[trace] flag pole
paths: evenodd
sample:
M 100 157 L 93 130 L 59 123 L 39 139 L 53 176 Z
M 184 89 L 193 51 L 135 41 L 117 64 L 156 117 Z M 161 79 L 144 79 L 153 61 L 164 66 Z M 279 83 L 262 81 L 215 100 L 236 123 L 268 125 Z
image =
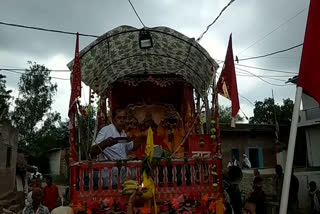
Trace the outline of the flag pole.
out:
M 299 116 L 300 108 L 302 94 L 303 88 L 298 86 L 296 90 L 295 102 L 292 117 L 290 132 L 288 148 L 287 153 L 287 158 L 285 167 L 285 171 L 282 189 L 282 191 L 280 209 L 280 214 L 287 214 L 288 199 L 290 186 L 291 176 L 292 171 L 294 154 L 296 137 L 297 132 L 297 128 Z

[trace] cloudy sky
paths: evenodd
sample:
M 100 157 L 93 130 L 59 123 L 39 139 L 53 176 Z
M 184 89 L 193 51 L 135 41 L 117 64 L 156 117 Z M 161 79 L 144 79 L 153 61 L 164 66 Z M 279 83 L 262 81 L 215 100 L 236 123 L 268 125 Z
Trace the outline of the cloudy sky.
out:
M 200 42 L 213 58 L 223 60 L 225 56 L 229 34 L 233 33 L 233 46 L 234 54 L 241 58 L 262 55 L 303 43 L 309 0 L 236 0 L 210 29 Z M 0 13 L 0 21 L 4 22 L 91 34 L 100 35 L 120 25 L 130 25 L 138 28 L 142 27 L 135 15 L 127 0 L 29 0 L 1 0 Z M 67 69 L 66 65 L 74 56 L 75 37 L 73 36 L 18 28 L 0 25 L 0 68 L 27 68 L 27 61 L 34 61 L 44 65 L 51 69 Z M 174 29 L 190 37 L 197 38 L 214 19 L 229 0 L 131 0 L 147 27 L 166 26 Z M 249 116 L 253 115 L 253 106 L 244 97 L 253 102 L 271 96 L 271 90 L 274 90 L 276 102 L 281 103 L 282 99 L 289 98 L 294 99 L 295 86 L 277 86 L 266 83 L 253 76 L 244 75 L 243 71 L 237 70 L 238 90 L 240 94 L 240 101 L 241 109 Z M 269 57 L 240 62 L 244 65 L 294 72 L 298 72 L 302 48 L 300 47 L 290 51 Z M 58 85 L 58 92 L 52 109 L 61 112 L 63 119 L 67 117 L 70 89 L 69 81 L 61 80 L 55 80 Z M 290 74 L 244 68 L 257 75 L 270 76 L 275 79 L 263 79 L 273 84 L 284 85 Z M 13 95 L 18 96 L 17 85 L 20 76 L 17 74 L 0 71 L 7 76 L 7 87 L 13 90 Z M 80 37 L 80 50 L 92 42 L 94 38 Z M 51 73 L 52 77 L 70 78 L 68 73 Z M 221 103 L 225 105 L 231 105 L 227 100 L 221 99 Z M 88 100 L 88 91 L 84 89 L 84 98 Z

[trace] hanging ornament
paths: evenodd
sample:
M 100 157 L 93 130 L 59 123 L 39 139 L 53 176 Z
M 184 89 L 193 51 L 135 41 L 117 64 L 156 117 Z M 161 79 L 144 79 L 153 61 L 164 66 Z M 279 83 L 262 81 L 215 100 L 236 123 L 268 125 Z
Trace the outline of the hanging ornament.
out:
M 213 187 L 218 187 L 218 176 L 216 166 L 216 164 L 213 164 L 212 169 L 213 183 Z

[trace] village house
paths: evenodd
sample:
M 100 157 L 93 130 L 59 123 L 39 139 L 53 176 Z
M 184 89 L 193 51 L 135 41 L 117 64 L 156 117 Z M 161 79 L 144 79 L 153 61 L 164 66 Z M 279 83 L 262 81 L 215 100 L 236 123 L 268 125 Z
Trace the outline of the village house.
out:
M 278 147 L 275 142 L 275 125 L 255 124 L 237 124 L 235 128 L 230 127 L 230 124 L 221 124 L 221 137 L 222 153 L 223 159 L 222 164 L 224 168 L 228 165 L 228 162 L 232 160 L 233 157 L 241 162 L 242 160 L 242 154 L 246 154 L 250 161 L 253 168 L 273 168 L 277 163 L 277 158 L 276 154 L 278 149 Z M 286 125 L 280 125 L 280 139 L 278 139 L 282 142 L 287 142 L 288 140 L 290 126 Z
M 0 180 L 0 196 L 3 196 L 15 190 L 16 172 L 16 167 L 18 140 L 18 131 L 8 123 L 4 122 L 1 122 L 0 125 Z
M 280 125 L 279 127 L 280 131 L 279 142 L 276 141 L 275 129 L 275 125 L 257 124 L 237 124 L 235 128 L 230 127 L 230 124 L 221 124 L 221 131 L 222 159 L 223 168 L 226 169 L 228 162 L 232 160 L 233 157 L 241 162 L 242 158 L 242 154 L 246 154 L 252 164 L 252 168 L 258 168 L 264 180 L 264 184 L 263 188 L 267 196 L 267 205 L 268 213 L 276 213 L 277 207 L 280 205 L 275 201 L 276 193 L 274 187 L 275 165 L 278 164 L 285 168 L 286 151 L 289 138 L 290 129 L 290 125 Z M 297 136 L 294 161 L 295 173 L 300 182 L 299 197 L 300 202 L 300 207 L 304 209 L 309 209 L 310 206 L 306 179 L 311 179 L 310 172 L 305 172 L 305 168 L 308 168 L 307 157 L 307 151 L 305 130 L 301 127 L 299 127 Z M 252 190 L 253 169 L 248 170 L 243 170 L 243 178 L 240 184 L 240 188 L 244 202 Z M 316 172 L 314 176 L 318 176 Z
M 69 149 L 65 148 L 55 148 L 53 149 L 52 149 L 47 152 L 47 156 L 49 160 L 49 165 L 50 167 L 49 174 L 54 175 L 61 175 L 65 177 L 68 177 L 68 165 L 67 161 L 69 157 Z

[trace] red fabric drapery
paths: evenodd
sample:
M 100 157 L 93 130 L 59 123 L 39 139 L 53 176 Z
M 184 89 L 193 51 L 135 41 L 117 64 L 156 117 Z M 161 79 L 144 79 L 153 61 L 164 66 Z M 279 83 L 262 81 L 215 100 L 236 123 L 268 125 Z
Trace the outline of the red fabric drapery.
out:
M 231 100 L 232 104 L 232 117 L 235 118 L 240 108 L 238 94 L 236 77 L 235 70 L 235 69 L 232 46 L 232 35 L 230 35 L 228 47 L 226 56 L 223 68 L 217 84 L 217 92 L 228 99 Z
M 75 56 L 74 61 L 73 70 L 71 74 L 71 93 L 69 107 L 68 115 L 69 117 L 69 126 L 70 134 L 69 138 L 70 154 L 70 163 L 74 162 L 78 160 L 77 154 L 75 148 L 76 137 L 75 124 L 75 117 L 77 106 L 76 106 L 78 98 L 82 97 L 81 96 L 81 72 L 80 68 L 79 49 L 79 34 L 77 33 L 76 41 Z
M 311 0 L 310 2 L 309 11 L 305 35 L 303 50 L 301 59 L 299 75 L 298 80 L 298 86 L 301 86 L 303 89 L 303 91 L 312 96 L 318 103 L 320 106 L 320 90 L 319 86 L 320 78 L 320 71 L 318 63 L 320 58 L 319 50 L 320 50 L 320 0 Z

